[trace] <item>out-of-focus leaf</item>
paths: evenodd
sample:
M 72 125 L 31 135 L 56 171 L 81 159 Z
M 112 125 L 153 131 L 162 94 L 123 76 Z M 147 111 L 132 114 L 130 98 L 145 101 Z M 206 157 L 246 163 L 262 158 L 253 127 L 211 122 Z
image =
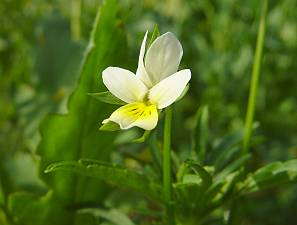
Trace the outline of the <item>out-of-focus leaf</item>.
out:
M 290 160 L 285 162 L 274 162 L 263 167 L 259 169 L 255 172 L 249 175 L 247 178 L 240 186 L 241 191 L 246 194 L 259 191 L 286 183 L 294 181 L 297 181 L 297 161 L 295 158 L 294 160 Z
M 0 208 L 4 203 L 4 193 L 3 193 L 1 181 L 0 182 Z
M 240 152 L 240 146 L 233 146 L 229 148 L 222 151 L 221 154 L 218 155 L 214 163 L 214 168 L 215 166 L 216 171 L 220 171 L 232 158 L 236 153 Z
M 179 182 L 175 184 L 174 183 L 174 187 L 179 188 L 185 188 L 185 187 L 198 185 L 198 186 L 202 184 L 202 180 L 200 176 L 193 174 L 186 174 L 181 178 L 183 179 Z
M 109 210 L 97 209 L 89 208 L 91 209 L 84 209 L 79 211 L 79 213 L 87 213 L 92 215 L 97 218 L 102 218 L 114 224 L 115 225 L 135 225 L 125 214 L 118 210 L 114 209 Z
M 156 131 L 152 131 L 154 132 L 149 136 L 148 140 L 148 144 L 149 146 L 150 152 L 153 158 L 153 162 L 155 165 L 157 169 L 159 169 L 160 173 L 162 170 L 162 158 L 160 149 L 158 145 L 157 135 Z
M 28 201 L 22 200 L 28 196 L 20 194 L 17 198 L 13 199 L 14 205 L 11 209 L 14 216 L 26 216 L 26 221 L 30 221 L 29 215 L 31 214 L 31 220 L 28 224 L 40 225 L 57 224 L 55 225 L 75 224 L 76 220 L 75 211 L 67 207 L 76 204 L 82 204 L 86 202 L 90 202 L 94 204 L 100 204 L 109 189 L 101 182 L 97 180 L 84 177 L 80 177 L 74 174 L 63 174 L 59 173 L 51 174 L 44 174 L 44 169 L 51 163 L 61 160 L 77 160 L 83 157 L 87 157 L 104 160 L 108 160 L 110 152 L 113 146 L 114 134 L 99 132 L 96 121 L 102 121 L 106 114 L 109 114 L 112 108 L 105 104 L 97 102 L 89 97 L 86 93 L 101 91 L 105 90 L 101 77 L 97 75 L 106 67 L 113 64 L 121 65 L 119 59 L 123 60 L 126 58 L 122 55 L 126 52 L 126 38 L 122 29 L 118 24 L 118 4 L 116 0 L 103 1 L 102 6 L 96 17 L 89 44 L 82 66 L 80 77 L 77 87 L 71 96 L 68 102 L 68 113 L 65 115 L 55 115 L 47 116 L 42 123 L 40 128 L 41 136 L 41 141 L 38 148 L 37 153 L 41 157 L 39 168 L 41 178 L 53 192 L 46 207 L 40 207 L 39 213 L 36 213 L 37 209 L 27 206 L 27 215 L 20 213 L 22 202 L 32 206 L 42 204 L 42 198 L 30 198 Z M 90 222 L 84 224 L 94 224 Z M 16 201 L 20 201 L 19 205 Z
M 236 152 L 240 150 L 235 147 L 237 146 L 241 147 L 241 142 L 243 138 L 244 129 L 240 129 L 235 131 L 234 131 L 226 135 L 220 140 L 217 141 L 209 155 L 209 158 L 212 163 L 216 165 L 214 166 L 218 169 L 225 165 L 232 157 Z
M 204 106 L 199 108 L 196 114 L 195 126 L 192 139 L 192 151 L 196 153 L 198 160 L 200 164 L 203 164 L 205 158 L 206 150 L 207 152 L 208 132 L 208 110 L 207 106 Z
M 83 159 L 78 162 L 60 162 L 51 164 L 45 171 L 47 173 L 58 171 L 66 171 L 78 173 L 82 175 L 87 176 L 93 177 L 110 183 L 123 188 L 130 188 L 146 194 L 154 199 L 161 200 L 162 196 L 161 194 L 162 190 L 161 186 L 155 181 L 149 178 L 142 174 L 117 165 L 99 161 L 95 160 Z
M 212 183 L 212 177 L 207 170 L 200 165 L 196 162 L 192 160 L 187 160 L 185 163 L 186 165 L 194 171 L 196 175 L 200 176 L 203 182 L 203 184 L 207 189 Z
M 52 196 L 53 192 L 49 192 L 44 196 L 40 197 L 33 194 L 25 193 L 15 193 L 9 196 L 8 203 L 8 209 L 11 215 L 13 215 L 13 219 L 15 222 L 20 221 L 24 224 L 28 225 L 51 224 L 62 224 L 60 220 L 64 218 L 68 218 L 73 214 L 69 211 L 64 209 L 65 206 L 58 201 Z M 65 219 L 63 223 L 68 223 Z M 49 219 L 48 215 L 51 215 Z M 46 221 L 50 219 L 50 221 Z
M 119 124 L 116 123 L 112 121 L 108 121 L 108 122 L 102 125 L 99 129 L 99 130 L 104 131 L 115 131 L 120 130 L 120 128 Z
M 178 174 L 178 183 L 174 184 L 176 194 L 179 207 L 183 207 L 192 203 L 196 205 L 197 208 L 200 203 L 202 198 L 204 197 L 205 193 L 212 184 L 212 178 L 206 169 L 201 166 L 195 161 L 191 160 L 187 160 L 186 162 L 182 164 L 181 169 Z
M 98 132 L 97 122 L 102 121 L 106 114 L 108 114 L 111 108 L 105 104 L 101 104 L 91 99 L 87 94 L 88 93 L 104 89 L 101 77 L 97 75 L 105 68 L 110 65 L 119 63 L 118 61 L 125 59 L 122 54 L 125 52 L 126 40 L 122 28 L 118 26 L 117 18 L 118 8 L 117 0 L 104 1 L 104 2 L 96 18 L 89 45 L 84 60 L 78 85 L 76 89 L 71 96 L 68 103 L 68 115 L 52 115 L 47 117 L 41 125 L 41 133 L 42 139 L 37 152 L 41 157 L 40 170 L 43 180 L 54 190 L 54 194 L 61 200 L 68 202 L 72 202 L 75 196 L 76 201 L 84 201 L 97 199 L 99 201 L 102 196 L 102 192 L 100 193 L 99 183 L 89 180 L 76 178 L 74 175 L 65 176 L 65 174 L 44 174 L 43 171 L 50 163 L 62 160 L 77 160 L 83 157 L 90 157 L 96 159 L 108 159 L 109 153 L 115 136 L 111 133 Z M 88 185 L 88 192 L 83 191 Z M 72 188 L 75 184 L 75 189 Z
M 211 209 L 217 206 L 222 204 L 222 202 L 226 200 L 230 200 L 232 197 L 236 197 L 238 196 L 233 194 L 233 190 L 235 189 L 237 183 L 240 179 L 242 174 L 242 171 L 237 171 L 227 175 L 224 179 L 219 181 L 219 182 L 214 183 L 209 189 L 204 196 L 205 196 L 206 199 L 202 198 L 201 201 L 206 203 L 202 203 L 204 204 L 209 204 Z
M 100 101 L 105 103 L 119 105 L 124 105 L 128 103 L 126 103 L 120 99 L 116 97 L 108 91 L 104 92 L 96 93 L 88 93 L 88 95 Z
M 9 224 L 7 220 L 5 212 L 3 210 L 2 211 L 0 207 L 0 224 L 3 225 L 9 225 Z
M 226 167 L 219 173 L 216 175 L 215 179 L 216 181 L 220 181 L 220 180 L 225 178 L 225 177 L 233 172 L 238 169 L 245 164 L 248 159 L 250 159 L 251 155 L 252 154 L 246 154 L 235 160 Z

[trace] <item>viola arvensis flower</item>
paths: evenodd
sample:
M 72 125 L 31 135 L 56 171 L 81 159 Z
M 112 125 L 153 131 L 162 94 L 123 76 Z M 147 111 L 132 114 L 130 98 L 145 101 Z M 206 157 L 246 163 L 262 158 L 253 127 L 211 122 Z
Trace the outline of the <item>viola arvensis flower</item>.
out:
M 179 41 L 172 33 L 168 32 L 158 37 L 151 45 L 145 55 L 146 41 L 148 32 L 146 32 L 140 51 L 138 64 L 138 68 L 135 74 L 125 69 L 114 67 L 108 67 L 103 72 L 103 82 L 108 89 L 113 95 L 127 103 L 127 104 L 114 111 L 109 118 L 103 121 L 104 124 L 110 121 L 117 123 L 121 129 L 128 129 L 135 126 L 148 130 L 152 130 L 156 127 L 158 120 L 158 111 L 169 106 L 177 100 L 183 92 L 191 77 L 191 72 L 188 68 L 177 72 L 183 53 L 182 47 Z

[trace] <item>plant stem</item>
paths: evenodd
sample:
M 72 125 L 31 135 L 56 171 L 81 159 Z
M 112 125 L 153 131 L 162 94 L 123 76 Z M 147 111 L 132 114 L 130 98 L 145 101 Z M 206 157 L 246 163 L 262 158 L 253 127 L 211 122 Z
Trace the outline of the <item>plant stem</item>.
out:
M 166 110 L 165 115 L 164 136 L 163 135 L 164 140 L 163 147 L 163 185 L 164 197 L 166 204 L 166 217 L 168 225 L 175 225 L 174 209 L 173 207 L 172 196 L 171 183 L 172 185 L 171 176 L 171 152 L 170 154 L 171 148 L 171 127 L 172 113 L 172 109 L 173 108 L 169 107 Z
M 244 154 L 248 152 L 249 148 L 251 135 L 252 133 L 254 117 L 256 101 L 258 85 L 261 67 L 262 58 L 265 35 L 266 25 L 266 19 L 268 4 L 268 0 L 263 0 L 259 25 L 257 39 L 256 48 L 252 72 L 252 76 L 250 86 L 248 105 L 245 123 L 245 132 L 243 142 L 243 146 L 242 153 Z

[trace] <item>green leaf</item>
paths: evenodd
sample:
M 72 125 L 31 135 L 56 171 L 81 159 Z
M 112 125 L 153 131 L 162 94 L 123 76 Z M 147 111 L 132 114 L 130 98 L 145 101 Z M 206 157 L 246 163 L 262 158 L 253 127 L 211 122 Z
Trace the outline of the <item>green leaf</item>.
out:
M 108 121 L 108 122 L 102 125 L 99 129 L 99 130 L 104 131 L 116 131 L 120 130 L 120 128 L 119 124 L 116 123 L 112 121 Z
M 102 218 L 114 224 L 115 225 L 135 225 L 125 214 L 118 210 L 114 209 L 109 210 L 97 209 L 89 208 L 91 209 L 87 209 L 79 210 L 79 213 L 87 213 L 92 215 L 98 218 Z
M 150 39 L 148 46 L 148 49 L 154 41 L 160 34 L 158 26 L 158 24 L 155 24 L 154 27 L 153 32 Z
M 226 149 L 221 152 L 222 153 L 218 155 L 214 163 L 214 168 L 215 166 L 216 171 L 221 171 L 226 164 L 238 153 L 240 152 L 240 146 L 233 146 L 231 147 Z
M 245 194 L 246 194 L 263 190 L 269 188 L 278 186 L 282 184 L 294 181 L 297 181 L 297 161 L 295 158 L 294 160 L 290 160 L 285 162 L 274 162 L 263 167 L 259 169 L 255 172 L 249 175 L 245 181 L 240 185 L 241 187 L 241 192 Z
M 193 154 L 195 152 L 197 156 L 198 160 L 200 164 L 203 164 L 207 150 L 208 136 L 208 106 L 204 106 L 199 108 L 196 114 L 195 125 L 195 126 L 192 138 L 192 150 Z
M 15 203 L 13 209 L 13 215 L 22 216 L 14 213 L 20 212 L 21 203 L 28 204 L 26 217 L 26 221 L 30 221 L 29 215 L 33 216 L 35 223 L 31 222 L 25 224 L 41 224 L 46 225 L 55 224 L 59 225 L 66 224 L 75 224 L 77 218 L 74 210 L 70 210 L 67 206 L 88 202 L 95 204 L 100 204 L 111 189 L 98 180 L 79 176 L 72 174 L 63 174 L 59 173 L 51 174 L 44 174 L 43 171 L 48 165 L 54 162 L 64 160 L 77 160 L 84 157 L 88 157 L 103 160 L 108 160 L 111 151 L 113 147 L 114 133 L 98 132 L 98 122 L 100 122 L 109 115 L 113 108 L 111 106 L 93 101 L 87 94 L 105 90 L 100 74 L 107 67 L 111 65 L 121 65 L 125 64 L 126 46 L 126 37 L 122 28 L 119 24 L 118 16 L 119 6 L 116 0 L 103 1 L 101 8 L 97 14 L 92 32 L 90 41 L 82 64 L 80 76 L 77 86 L 68 101 L 68 113 L 65 115 L 51 115 L 46 117 L 41 124 L 40 128 L 41 138 L 37 153 L 40 157 L 39 173 L 42 179 L 53 192 L 46 206 L 40 207 L 38 211 L 33 207 L 28 206 L 42 204 L 42 198 L 30 198 L 27 202 L 23 200 L 27 196 L 20 194 L 18 198 L 14 198 L 13 202 L 20 201 L 20 204 Z
M 104 92 L 96 93 L 89 93 L 87 94 L 95 99 L 105 103 L 119 105 L 124 105 L 128 103 L 126 103 L 120 99 L 116 97 L 108 91 Z
M 49 224 L 47 225 L 53 224 L 62 225 L 63 223 L 67 224 L 66 218 L 70 218 L 70 216 L 73 216 L 72 212 L 63 208 L 63 204 L 53 197 L 53 193 L 49 191 L 46 195 L 42 196 L 38 196 L 33 194 L 27 193 L 15 193 L 10 195 L 8 199 L 8 209 L 10 214 L 14 216 L 14 221 L 20 221 L 24 224 L 32 225 Z
M 157 132 L 156 131 L 152 131 L 154 132 L 149 136 L 148 141 L 149 149 L 151 154 L 153 158 L 153 162 L 157 170 L 161 173 L 162 169 L 162 158 L 161 153 L 160 146 L 158 146 Z
M 5 200 L 4 195 L 2 188 L 2 185 L 0 180 L 0 207 L 4 205 Z
M 207 189 L 212 183 L 212 177 L 207 170 L 200 165 L 196 162 L 192 160 L 187 160 L 185 163 L 188 167 L 192 169 L 195 173 L 197 175 L 202 179 L 203 183 L 203 184 Z
M 10 225 L 7 220 L 5 212 L 3 210 L 2 211 L 0 207 L 0 224 L 3 225 Z
M 128 169 L 117 165 L 99 161 L 95 160 L 86 159 L 82 159 L 77 162 L 59 162 L 51 164 L 45 171 L 45 173 L 51 173 L 57 171 L 66 171 L 78 173 L 82 175 L 87 176 L 93 177 L 103 181 L 111 183 L 119 187 L 124 188 L 130 188 L 143 193 L 157 200 L 161 200 L 162 196 L 161 194 L 162 190 L 161 186 L 153 180 L 140 173 Z
M 219 173 L 217 174 L 215 178 L 216 182 L 218 182 L 223 179 L 230 174 L 238 169 L 242 166 L 251 158 L 251 154 L 246 154 L 235 160 L 226 167 Z
M 235 198 L 239 196 L 235 194 L 234 195 L 234 190 L 236 190 L 236 186 L 237 184 L 240 180 L 242 176 L 242 171 L 237 171 L 235 172 L 227 175 L 224 179 L 219 181 L 220 182 L 214 182 L 213 184 L 201 197 L 198 204 L 201 209 L 204 210 L 204 214 L 208 214 L 212 211 L 218 207 L 222 206 L 225 202 Z
M 177 188 L 181 189 L 184 188 L 194 186 L 200 186 L 202 183 L 202 178 L 201 180 L 200 176 L 193 174 L 187 174 L 183 176 L 181 181 L 177 183 L 174 184 L 174 187 Z

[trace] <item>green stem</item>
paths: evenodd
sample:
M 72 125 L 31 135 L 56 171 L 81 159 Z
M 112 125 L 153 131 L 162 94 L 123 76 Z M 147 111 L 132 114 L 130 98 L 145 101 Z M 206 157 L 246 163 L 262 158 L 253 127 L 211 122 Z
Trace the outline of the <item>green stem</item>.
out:
M 172 113 L 172 109 L 173 108 L 169 107 L 166 110 L 165 115 L 164 136 L 163 135 L 164 140 L 163 153 L 163 184 L 164 198 L 166 202 L 166 215 L 167 219 L 166 220 L 168 224 L 169 225 L 175 225 L 174 208 L 173 209 L 172 195 L 171 184 L 172 186 L 171 173 L 171 153 L 170 155 L 171 147 L 171 127 Z
M 249 148 L 251 135 L 252 133 L 254 117 L 256 101 L 259 78 L 260 74 L 264 43 L 266 26 L 266 19 L 268 4 L 268 0 L 264 0 L 262 5 L 260 21 L 258 31 L 257 39 L 256 48 L 253 66 L 252 75 L 249 94 L 248 105 L 245 123 L 245 132 L 243 142 L 243 148 L 242 153 L 244 154 L 248 152 Z

